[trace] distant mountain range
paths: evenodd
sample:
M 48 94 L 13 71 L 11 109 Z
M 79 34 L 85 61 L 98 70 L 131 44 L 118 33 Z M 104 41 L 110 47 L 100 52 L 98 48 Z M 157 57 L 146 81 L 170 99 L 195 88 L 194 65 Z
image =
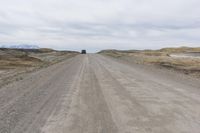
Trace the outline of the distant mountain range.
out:
M 39 46 L 35 45 L 23 44 L 18 44 L 20 45 L 16 44 L 18 45 L 12 45 L 8 44 L 10 45 L 0 45 L 0 48 L 7 48 L 20 49 L 39 49 Z

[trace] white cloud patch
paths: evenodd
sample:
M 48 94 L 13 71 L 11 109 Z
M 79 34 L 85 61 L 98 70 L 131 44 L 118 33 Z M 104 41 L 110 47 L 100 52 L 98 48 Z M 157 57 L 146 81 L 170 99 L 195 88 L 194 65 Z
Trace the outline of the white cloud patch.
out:
M 132 49 L 137 48 L 141 49 L 146 48 L 158 48 L 170 46 L 178 46 L 182 45 L 193 46 L 200 46 L 200 0 L 117 0 L 40 0 L 7 0 L 5 1 L 1 0 L 0 9 L 0 44 L 9 43 L 25 43 L 38 44 L 42 47 L 51 47 L 57 49 L 70 49 L 75 50 L 86 49 L 93 51 L 110 48 L 127 49 Z

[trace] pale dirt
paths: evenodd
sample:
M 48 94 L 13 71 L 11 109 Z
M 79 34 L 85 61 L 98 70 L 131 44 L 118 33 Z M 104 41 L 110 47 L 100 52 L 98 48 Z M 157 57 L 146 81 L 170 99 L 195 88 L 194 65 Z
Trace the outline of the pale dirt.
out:
M 38 71 L 29 75 L 22 80 L 4 87 L 0 88 L 0 133 L 199 133 L 200 129 L 200 84 L 199 80 L 193 80 L 162 70 L 150 69 L 134 64 L 130 65 L 120 61 L 100 55 L 90 54 L 88 55 L 80 55 L 67 60 L 63 62 Z
M 170 57 L 177 58 L 185 58 L 196 59 L 200 59 L 200 53 L 181 53 L 177 54 L 170 54 Z

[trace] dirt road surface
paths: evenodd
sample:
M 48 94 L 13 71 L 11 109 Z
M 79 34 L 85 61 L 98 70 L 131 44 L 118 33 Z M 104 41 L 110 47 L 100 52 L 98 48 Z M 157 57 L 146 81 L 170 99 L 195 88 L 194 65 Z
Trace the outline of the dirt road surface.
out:
M 135 65 L 130 65 L 111 58 L 100 55 L 92 54 L 87 55 L 79 55 L 60 63 L 38 71 L 29 75 L 22 80 L 0 88 L 0 133 L 200 133 L 200 85 L 199 80 L 195 81 L 172 73 L 168 73 L 163 70 L 149 69 Z

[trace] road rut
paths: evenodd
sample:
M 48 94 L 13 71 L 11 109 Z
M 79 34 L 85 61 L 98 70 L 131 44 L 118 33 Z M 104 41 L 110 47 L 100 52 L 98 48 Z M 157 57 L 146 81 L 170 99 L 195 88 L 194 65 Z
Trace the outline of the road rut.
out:
M 198 81 L 190 81 L 189 79 L 180 77 L 175 74 L 169 74 L 166 72 L 157 72 L 156 70 L 146 69 L 137 65 L 130 65 L 105 56 L 94 54 L 79 55 L 63 62 L 31 74 L 21 81 L 11 84 L 0 89 L 0 133 L 136 133 L 199 133 L 200 129 L 200 83 Z

